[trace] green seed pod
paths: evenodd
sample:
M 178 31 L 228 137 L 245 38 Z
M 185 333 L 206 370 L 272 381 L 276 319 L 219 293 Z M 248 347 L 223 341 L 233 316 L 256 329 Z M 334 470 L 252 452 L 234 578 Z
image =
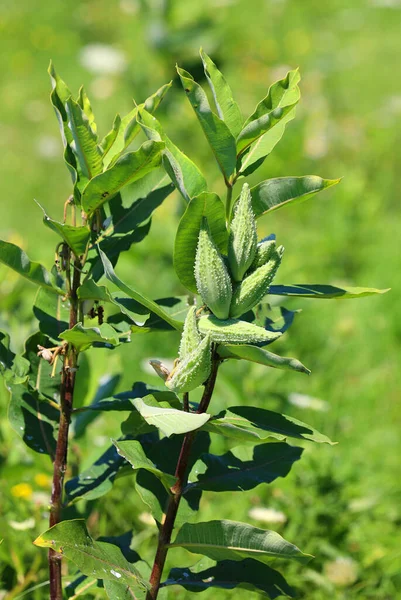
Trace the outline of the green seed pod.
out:
M 212 341 L 217 343 L 238 344 L 266 343 L 274 340 L 281 336 L 281 332 L 274 332 L 268 331 L 263 328 L 251 323 L 234 319 L 229 319 L 224 321 L 217 319 L 212 315 L 204 316 L 199 319 L 199 329 L 202 335 L 210 335 Z
M 179 359 L 182 361 L 194 351 L 199 345 L 202 339 L 198 330 L 197 324 L 196 311 L 196 307 L 192 306 L 189 310 L 186 317 L 180 343 L 179 352 Z
M 211 370 L 211 336 L 206 336 L 192 353 L 188 355 L 186 359 L 180 362 L 172 371 L 165 382 L 165 385 L 172 391 L 178 393 L 183 393 L 191 391 L 206 381 L 210 374 Z
M 273 238 L 273 240 L 269 240 L 263 241 L 258 243 L 255 258 L 251 266 L 251 270 L 254 271 L 263 265 L 265 265 L 273 255 L 274 251 L 276 247 L 276 242 Z
M 203 218 L 202 225 L 199 236 L 195 262 L 195 276 L 198 293 L 201 295 L 203 301 L 218 318 L 223 319 L 228 317 L 232 294 L 232 287 L 231 280 L 223 259 L 220 253 L 214 243 L 210 235 L 206 219 Z
M 256 221 L 252 207 L 252 203 L 249 185 L 245 183 L 242 188 L 240 196 L 235 206 L 234 212 L 234 216 L 231 222 L 228 246 L 228 262 L 233 279 L 238 282 L 241 281 L 244 275 L 251 265 L 255 257 L 257 245 L 257 240 Z
M 270 284 L 274 277 L 280 264 L 284 249 L 282 245 L 275 250 L 273 255 L 268 262 L 254 271 L 239 284 L 234 291 L 230 311 L 230 317 L 234 318 L 238 318 L 259 303 L 268 292 Z

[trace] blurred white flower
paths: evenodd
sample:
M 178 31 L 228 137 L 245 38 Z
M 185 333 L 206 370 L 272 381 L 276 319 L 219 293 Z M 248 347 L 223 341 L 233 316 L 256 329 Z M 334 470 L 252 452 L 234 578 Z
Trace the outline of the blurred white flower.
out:
M 38 154 L 42 157 L 48 160 L 52 160 L 58 157 L 62 151 L 61 143 L 59 139 L 53 136 L 47 135 L 43 135 L 38 138 L 36 145 Z
M 288 400 L 290 403 L 299 408 L 311 409 L 316 411 L 325 412 L 329 410 L 329 405 L 326 401 L 306 395 L 297 393 L 289 393 Z
M 127 65 L 126 57 L 123 52 L 108 45 L 98 43 L 96 44 L 90 44 L 82 48 L 80 52 L 80 61 L 83 66 L 93 73 L 102 74 L 118 74 L 123 72 Z
M 273 508 L 255 507 L 249 511 L 248 516 L 253 519 L 258 521 L 270 523 L 284 523 L 288 520 L 284 513 Z
M 20 522 L 15 521 L 11 520 L 8 521 L 9 525 L 15 530 L 22 531 L 29 529 L 31 529 L 35 527 L 35 519 L 33 518 L 28 518 L 27 520 Z
M 358 570 L 357 563 L 350 558 L 340 557 L 333 561 L 325 563 L 324 568 L 325 577 L 335 585 L 339 587 L 344 587 L 352 585 L 358 578 Z

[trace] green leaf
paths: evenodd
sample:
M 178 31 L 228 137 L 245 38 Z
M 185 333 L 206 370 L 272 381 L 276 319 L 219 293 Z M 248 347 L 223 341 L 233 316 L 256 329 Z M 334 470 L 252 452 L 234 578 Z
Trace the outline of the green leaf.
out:
M 291 203 L 295 204 L 308 199 L 318 192 L 333 186 L 339 183 L 341 179 L 330 180 L 310 175 L 312 176 L 294 177 L 287 177 L 271 179 L 263 181 L 251 189 L 252 202 L 255 216 L 259 217 L 266 213 L 278 209 Z
M 0 262 L 12 269 L 33 283 L 49 290 L 54 293 L 63 295 L 66 293 L 56 284 L 54 276 L 50 273 L 40 264 L 36 262 L 32 262 L 24 251 L 16 245 L 0 240 Z
M 388 292 L 392 288 L 380 289 L 357 287 L 337 286 L 322 284 L 292 284 L 290 285 L 272 285 L 269 289 L 269 294 L 275 295 L 297 297 L 305 298 L 328 299 L 334 298 L 337 299 L 344 299 L 359 298 Z
M 136 151 L 128 153 L 120 158 L 114 165 L 102 173 L 93 178 L 84 189 L 82 197 L 82 205 L 85 211 L 90 215 L 105 202 L 110 200 L 126 186 L 142 178 L 160 164 L 161 158 L 161 154 L 164 144 L 159 142 L 147 141 Z
M 103 139 L 100 143 L 100 148 L 103 154 L 102 158 L 105 165 L 107 168 L 108 162 L 106 165 L 106 157 L 115 142 L 121 126 L 122 122 L 121 118 L 119 114 L 117 114 L 113 122 L 112 128 L 110 131 Z
M 198 429 L 210 419 L 210 415 L 206 413 L 199 414 L 195 413 L 188 413 L 180 410 L 158 406 L 151 406 L 140 399 L 133 399 L 133 404 L 146 422 L 158 428 L 162 433 L 168 437 L 174 434 L 180 434 L 189 432 Z
M 42 210 L 44 214 L 43 220 L 44 224 L 60 236 L 68 245 L 77 257 L 84 254 L 88 243 L 90 239 L 90 231 L 88 227 L 84 226 L 74 226 L 61 223 L 50 218 L 46 213 L 45 209 L 37 202 L 38 205 Z
M 236 139 L 242 128 L 243 120 L 239 106 L 233 99 L 232 92 L 227 82 L 222 74 L 207 54 L 201 48 L 200 53 L 204 68 L 204 71 L 213 95 L 217 110 L 218 115 L 226 124 Z
M 91 127 L 87 116 L 80 106 L 71 97 L 65 102 L 65 106 L 68 119 L 68 123 L 72 136 L 71 147 L 76 157 L 81 178 L 85 181 L 91 179 L 103 171 L 102 155 L 101 151 L 97 144 L 97 137 Z
M 118 288 L 144 307 L 147 308 L 169 324 L 175 329 L 180 331 L 182 328 L 182 322 L 172 318 L 155 302 L 148 299 L 138 292 L 133 289 L 120 280 L 115 273 L 111 264 L 106 255 L 99 249 L 99 253 L 102 261 L 106 278 L 113 282 Z
M 218 433 L 232 439 L 248 442 L 259 443 L 267 438 L 272 437 L 282 441 L 288 437 L 312 441 L 319 443 L 327 443 L 331 445 L 336 444 L 326 436 L 320 433 L 310 426 L 294 418 L 286 415 L 255 407 L 235 406 L 223 411 L 219 415 L 211 418 L 209 422 L 204 425 L 202 429 L 214 433 Z
M 89 348 L 92 344 L 97 343 L 106 344 L 114 346 L 118 345 L 120 343 L 119 339 L 119 335 L 113 327 L 106 323 L 104 323 L 98 327 L 92 327 L 88 328 L 84 327 L 79 323 L 72 328 L 61 333 L 59 337 L 64 340 L 70 343 L 80 352 Z
M 260 137 L 245 151 L 241 155 L 239 159 L 238 170 L 240 175 L 246 177 L 253 173 L 264 161 L 284 135 L 285 130 L 287 123 L 294 119 L 296 114 L 296 109 L 294 108 L 285 115 L 277 125 Z
M 93 133 L 96 134 L 97 132 L 97 126 L 95 120 L 95 118 L 91 104 L 86 92 L 83 86 L 79 90 L 79 95 L 77 101 L 88 121 L 88 123 Z
M 207 190 L 207 183 L 203 175 L 193 161 L 188 158 L 178 147 L 174 145 L 165 133 L 159 121 L 149 113 L 142 109 L 138 114 L 138 120 L 145 133 L 150 140 L 161 141 L 165 143 L 165 148 L 163 152 L 163 163 L 167 172 L 175 186 L 180 192 L 184 198 L 188 201 L 202 192 Z
M 16 355 L 11 351 L 10 346 L 10 338 L 9 334 L 3 331 L 0 331 L 0 373 L 3 374 L 7 370 L 12 368 L 13 362 Z
M 288 370 L 292 370 L 308 374 L 310 374 L 310 370 L 305 367 L 301 362 L 296 359 L 279 356 L 262 348 L 250 345 L 219 345 L 218 350 L 219 357 L 225 358 L 242 359 L 279 369 Z
M 86 405 L 82 408 L 90 409 L 75 414 L 75 418 L 73 421 L 73 427 L 74 439 L 76 440 L 82 437 L 85 433 L 87 428 L 93 421 L 97 419 L 101 412 L 106 409 L 113 410 L 111 407 L 113 404 L 117 405 L 116 410 L 123 408 L 120 402 L 109 397 L 115 392 L 115 390 L 121 379 L 121 375 L 119 374 L 113 376 L 106 374 L 101 377 L 96 391 L 90 405 Z M 107 404 L 107 409 L 105 408 Z
M 289 472 L 294 462 L 300 459 L 303 449 L 291 446 L 285 443 L 267 443 L 256 446 L 252 449 L 248 448 L 239 448 L 220 456 L 205 453 L 195 465 L 192 473 L 198 475 L 196 480 L 190 483 L 189 487 L 218 492 L 227 491 L 240 491 L 253 489 L 262 483 L 270 483 L 279 477 L 285 477 Z
M 285 78 L 273 84 L 270 88 L 267 95 L 257 106 L 255 110 L 245 123 L 242 130 L 237 138 L 237 153 L 241 154 L 253 143 L 266 133 L 282 122 L 298 102 L 300 97 L 298 85 L 300 78 L 298 70 L 294 70 L 289 72 Z
M 45 288 L 39 288 L 35 298 L 33 309 L 34 314 L 39 323 L 39 328 L 42 333 L 47 335 L 55 341 L 59 338 L 59 334 L 69 328 L 69 316 L 70 308 L 68 299 L 53 293 Z
M 23 355 L 24 359 L 29 363 L 29 373 L 28 377 L 31 388 L 37 390 L 42 397 L 46 397 L 49 400 L 59 402 L 61 379 L 61 367 L 56 369 L 55 376 L 51 377 L 53 366 L 39 356 L 38 355 L 38 346 L 49 348 L 53 346 L 50 339 L 44 334 L 40 332 L 36 332 L 27 339 L 25 343 L 25 351 Z
M 119 454 L 129 462 L 134 470 L 143 469 L 152 473 L 159 479 L 166 489 L 170 494 L 170 488 L 172 488 L 176 482 L 176 478 L 173 476 L 168 474 L 157 468 L 153 462 L 147 457 L 139 441 L 133 440 L 127 440 L 125 441 L 113 442 Z
M 139 572 L 132 564 L 127 561 L 118 547 L 104 542 L 97 542 L 93 541 L 87 530 L 84 520 L 77 519 L 69 521 L 64 521 L 54 526 L 39 536 L 34 542 L 35 546 L 51 548 L 70 560 L 86 575 L 95 576 L 99 579 L 117 581 L 130 587 L 134 598 L 137 591 L 141 592 L 150 586 L 142 578 Z
M 243 523 L 227 520 L 215 521 L 193 524 L 185 524 L 179 531 L 175 540 L 169 547 L 182 547 L 196 554 L 203 554 L 216 561 L 227 559 L 237 561 L 248 558 L 252 558 L 263 563 L 267 563 L 275 558 L 293 559 L 305 565 L 314 557 L 303 553 L 294 545 L 288 542 L 277 533 L 269 530 L 263 530 Z
M 295 598 L 295 593 L 279 572 L 253 559 L 247 559 L 240 561 L 222 561 L 211 567 L 197 572 L 188 568 L 171 568 L 168 579 L 162 583 L 163 587 L 174 585 L 180 585 L 190 592 L 199 592 L 214 587 L 221 588 L 225 590 L 240 589 L 261 593 L 272 600 L 284 596 Z
M 206 95 L 201 86 L 195 82 L 191 74 L 177 66 L 177 71 L 184 89 L 204 132 L 226 181 L 229 181 L 235 171 L 236 163 L 236 146 L 235 139 L 226 124 L 216 115 L 212 112 Z
M 174 249 L 174 267 L 178 277 L 183 285 L 192 292 L 197 294 L 196 282 L 194 272 L 194 268 L 197 245 L 203 217 L 207 218 L 208 223 L 211 234 L 216 245 L 222 253 L 227 253 L 228 233 L 226 227 L 224 204 L 216 194 L 209 192 L 204 192 L 190 201 L 184 214 L 180 221 L 177 231 Z

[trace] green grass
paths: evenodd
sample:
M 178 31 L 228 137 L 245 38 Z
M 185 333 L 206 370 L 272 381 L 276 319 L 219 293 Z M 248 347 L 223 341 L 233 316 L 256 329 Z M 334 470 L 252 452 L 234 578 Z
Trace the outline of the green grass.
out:
M 275 345 L 275 352 L 295 356 L 313 371 L 311 377 L 248 365 L 225 365 L 216 391 L 215 410 L 240 402 L 281 410 L 311 424 L 340 443 L 336 447 L 306 446 L 304 457 L 285 479 L 243 494 L 204 495 L 200 519 L 230 518 L 274 529 L 316 557 L 307 569 L 285 563 L 277 565 L 307 600 L 401 599 L 399 534 L 401 497 L 399 458 L 401 452 L 400 421 L 401 279 L 399 188 L 401 126 L 400 70 L 398 56 L 401 5 L 397 2 L 332 0 L 329 5 L 313 0 L 298 2 L 267 0 L 190 3 L 183 0 L 168 2 L 165 14 L 145 0 L 55 2 L 51 4 L 35 0 L 6 4 L 0 10 L 0 46 L 3 59 L 0 179 L 2 183 L 0 237 L 21 244 L 33 259 L 44 261 L 50 268 L 55 235 L 40 225 L 40 212 L 33 199 L 44 205 L 52 217 L 59 218 L 70 191 L 67 171 L 62 164 L 57 125 L 48 99 L 49 85 L 46 71 L 50 58 L 74 91 L 85 82 L 103 135 L 117 111 L 129 111 L 132 97 L 138 101 L 175 76 L 174 61 L 200 76 L 197 48 L 202 44 L 224 71 L 245 114 L 249 114 L 270 83 L 290 67 L 301 67 L 302 97 L 297 116 L 273 154 L 257 174 L 258 179 L 287 175 L 318 174 L 328 178 L 343 177 L 341 184 L 310 201 L 260 219 L 260 234 L 275 232 L 286 250 L 279 276 L 279 282 L 340 283 L 393 289 L 383 296 L 347 301 L 295 300 L 286 302 L 286 307 L 303 309 L 289 333 Z M 2 510 L 0 597 L 17 598 L 25 589 L 47 580 L 45 552 L 32 546 L 32 540 L 47 527 L 48 481 L 35 479 L 37 473 L 50 476 L 49 460 L 28 451 L 3 418 L 0 427 L 0 505 Z M 175 228 L 183 207 L 177 196 L 170 197 L 156 215 L 148 238 L 121 259 L 116 272 L 153 298 L 184 292 L 173 272 L 171 260 Z M 156 531 L 141 521 L 146 508 L 135 497 L 131 478 L 123 478 L 95 505 L 77 504 L 70 515 L 84 515 L 93 536 L 122 533 L 132 528 L 150 559 Z M 89 390 L 81 374 L 80 395 L 88 402 L 100 376 L 125 371 L 117 389 L 128 389 L 135 380 L 157 381 L 142 368 L 146 357 L 174 357 L 178 342 L 176 334 L 146 336 L 110 354 L 102 350 L 90 358 L 91 380 Z M 211 187 L 222 192 L 219 173 L 187 101 L 177 83 L 158 114 L 172 139 L 201 165 Z M 11 333 L 16 350 L 35 327 L 30 309 L 36 290 L 0 266 L 0 326 Z M 94 43 L 110 44 L 124 52 L 128 68 L 119 75 L 97 75 L 85 69 L 79 60 L 83 46 Z M 97 419 L 89 428 L 80 453 L 72 446 L 72 465 L 81 469 L 93 461 L 119 429 L 120 416 Z M 247 516 L 251 507 L 270 507 L 285 513 L 286 524 L 262 523 Z M 294 392 L 324 400 L 327 411 L 297 408 L 287 400 Z M 352 579 L 343 586 L 334 584 L 332 570 L 340 571 L 337 559 L 344 558 Z M 198 558 L 178 550 L 168 556 L 169 566 L 193 564 Z M 249 591 L 205 592 L 203 598 L 248 598 Z M 18 499 L 15 484 L 28 483 L 34 494 Z M 23 597 L 41 600 L 49 595 L 43 586 Z M 168 597 L 187 598 L 185 590 L 171 588 Z M 5 415 L 8 394 L 1 388 L 0 403 Z M 94 597 L 104 598 L 102 590 L 95 588 Z M 144 278 L 147 271 L 158 276 Z

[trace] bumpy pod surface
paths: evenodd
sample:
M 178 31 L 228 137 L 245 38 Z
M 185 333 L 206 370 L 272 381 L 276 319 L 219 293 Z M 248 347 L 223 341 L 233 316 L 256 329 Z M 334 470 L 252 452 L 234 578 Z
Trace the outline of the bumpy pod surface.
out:
M 186 317 L 180 342 L 179 353 L 179 358 L 181 361 L 184 360 L 198 347 L 202 340 L 201 336 L 198 330 L 197 324 L 196 311 L 196 307 L 192 306 L 189 310 Z
M 281 332 L 274 332 L 268 331 L 263 328 L 251 323 L 235 319 L 221 320 L 217 319 L 212 315 L 200 317 L 198 324 L 201 334 L 206 335 L 210 335 L 211 340 L 218 343 L 237 344 L 266 343 L 274 340 L 281 336 Z
M 253 262 L 251 266 L 251 270 L 254 271 L 260 267 L 268 262 L 273 255 L 276 248 L 276 240 L 267 240 L 258 243 L 255 257 Z
M 252 207 L 252 203 L 250 191 L 248 184 L 244 184 L 239 198 L 234 209 L 234 216 L 231 222 L 228 246 L 228 262 L 233 279 L 238 282 L 242 280 L 243 276 L 252 264 L 255 257 L 257 246 L 257 240 L 256 221 Z
M 254 271 L 239 284 L 234 291 L 230 311 L 230 317 L 237 318 L 251 309 L 262 300 L 263 297 L 268 293 L 269 287 L 279 267 L 284 250 L 281 245 L 274 253 L 268 262 Z
M 232 293 L 232 287 L 231 280 L 223 259 L 212 239 L 207 224 L 206 220 L 204 217 L 199 235 L 195 264 L 195 276 L 197 289 L 203 301 L 216 316 L 221 319 L 226 319 L 229 315 Z
M 210 374 L 211 370 L 211 336 L 207 335 L 193 352 L 187 356 L 187 358 L 178 364 L 173 370 L 165 382 L 165 385 L 172 391 L 178 393 L 183 393 L 192 391 L 206 381 Z

